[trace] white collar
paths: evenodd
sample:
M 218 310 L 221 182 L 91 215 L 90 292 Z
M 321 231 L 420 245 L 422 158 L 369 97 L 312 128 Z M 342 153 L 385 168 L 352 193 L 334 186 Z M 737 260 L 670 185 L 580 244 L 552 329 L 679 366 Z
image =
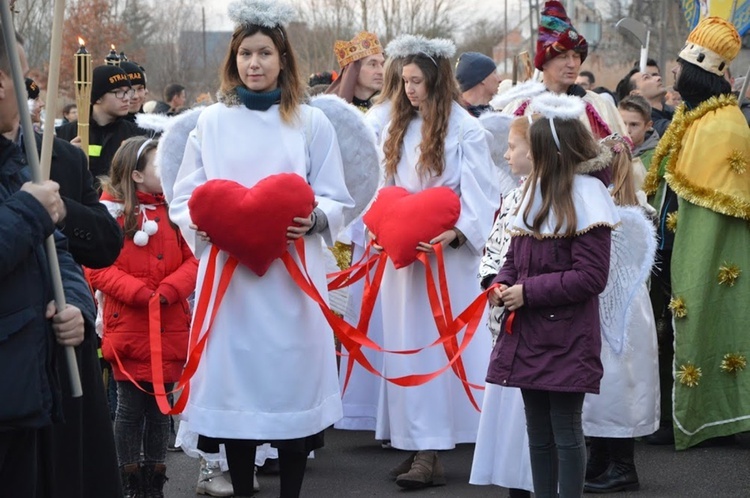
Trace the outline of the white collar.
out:
M 619 223 L 620 219 L 615 206 L 606 188 L 599 179 L 587 175 L 575 174 L 573 184 L 572 193 L 576 216 L 575 236 L 580 235 L 598 226 L 607 226 L 614 229 Z M 527 191 L 522 201 L 515 219 L 510 227 L 511 235 L 534 235 L 532 230 L 524 221 L 524 212 L 529 202 L 531 192 Z M 555 233 L 556 217 L 554 212 L 550 212 L 540 229 L 541 238 L 562 238 L 566 230 L 565 226 L 561 227 L 560 233 Z M 542 198 L 540 186 L 537 184 L 533 203 L 527 218 L 530 224 L 542 207 Z

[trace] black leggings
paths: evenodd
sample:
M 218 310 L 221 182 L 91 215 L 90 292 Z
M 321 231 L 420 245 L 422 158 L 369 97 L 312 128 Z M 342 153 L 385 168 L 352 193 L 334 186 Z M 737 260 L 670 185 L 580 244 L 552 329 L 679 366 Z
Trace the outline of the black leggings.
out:
M 232 440 L 225 440 L 224 442 L 229 470 L 236 496 L 250 496 L 254 493 L 253 488 L 253 472 L 255 463 L 256 443 L 252 441 Z M 300 494 L 307 462 L 308 453 L 283 449 L 279 448 L 280 488 L 280 498 L 297 498 Z
M 522 389 L 526 416 L 534 491 L 537 498 L 557 497 L 564 498 L 579 498 L 583 492 L 584 478 L 586 463 L 586 451 L 581 418 L 584 393 L 556 392 Z

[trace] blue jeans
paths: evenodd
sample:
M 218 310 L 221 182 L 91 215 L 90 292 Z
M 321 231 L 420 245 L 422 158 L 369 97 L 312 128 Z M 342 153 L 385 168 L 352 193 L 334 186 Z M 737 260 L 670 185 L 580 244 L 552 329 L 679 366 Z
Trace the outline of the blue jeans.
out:
M 522 389 L 522 395 L 524 400 L 528 434 L 533 483 L 536 498 L 548 498 L 552 497 L 569 498 L 578 498 L 582 497 L 586 464 L 586 451 L 581 418 L 584 393 L 568 393 Z
M 140 453 L 142 447 L 144 456 L 143 462 L 149 464 L 164 463 L 170 428 L 168 416 L 161 413 L 158 407 L 154 396 L 141 391 L 129 381 L 117 381 L 117 390 L 118 400 L 114 431 L 119 466 L 140 462 Z M 153 393 L 153 384 L 141 382 L 141 387 L 148 391 Z M 166 384 L 166 389 L 171 391 L 171 384 Z

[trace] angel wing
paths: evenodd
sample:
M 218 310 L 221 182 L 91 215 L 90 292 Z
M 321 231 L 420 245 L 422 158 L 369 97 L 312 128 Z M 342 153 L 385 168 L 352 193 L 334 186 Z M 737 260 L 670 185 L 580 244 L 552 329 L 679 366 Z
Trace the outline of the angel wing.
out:
M 155 162 L 161 178 L 163 192 L 168 203 L 173 200 L 174 185 L 184 154 L 189 134 L 196 126 L 200 114 L 204 108 L 198 107 L 169 118 L 163 124 L 162 133 L 156 155 Z
M 381 170 L 375 136 L 370 126 L 366 123 L 363 113 L 336 95 L 320 95 L 311 99 L 309 104 L 321 110 L 333 125 L 336 132 L 344 168 L 345 181 L 350 194 L 355 202 L 355 207 L 344 209 L 344 219 L 347 226 L 357 219 L 373 199 L 381 179 Z
M 639 207 L 617 207 L 622 222 L 612 233 L 611 253 L 608 282 L 604 290 L 599 297 L 602 334 L 615 355 L 619 355 L 623 352 L 628 341 L 628 332 L 633 301 L 647 280 L 654 262 L 656 247 L 656 239 L 655 228 Z
M 508 147 L 508 135 L 513 116 L 504 114 L 497 112 L 490 111 L 480 114 L 479 119 L 480 123 L 492 137 L 488 137 L 488 142 L 492 159 L 496 167 L 495 172 L 499 182 L 500 192 L 503 196 L 507 195 L 510 191 L 518 186 L 520 182 L 520 178 L 512 174 L 510 167 L 504 157 Z

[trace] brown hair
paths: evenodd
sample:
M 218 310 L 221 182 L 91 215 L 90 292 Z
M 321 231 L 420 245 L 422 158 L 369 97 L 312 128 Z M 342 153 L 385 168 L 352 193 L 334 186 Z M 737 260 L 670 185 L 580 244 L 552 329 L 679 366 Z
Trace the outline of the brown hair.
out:
M 139 136 L 126 139 L 118 149 L 112 160 L 109 177 L 102 177 L 102 189 L 118 201 L 123 203 L 124 223 L 124 235 L 132 239 L 135 233 L 139 228 L 139 205 L 136 194 L 137 190 L 131 174 L 135 171 L 143 172 L 148 162 L 149 154 L 154 153 L 158 145 L 158 140 L 151 140 L 144 148 L 139 158 L 138 153 L 141 146 L 150 139 Z
M 239 75 L 236 60 L 239 47 L 245 38 L 260 33 L 269 37 L 272 41 L 279 54 L 281 69 L 278 80 L 278 85 L 281 90 L 280 113 L 283 121 L 288 124 L 293 122 L 298 115 L 299 107 L 304 95 L 304 85 L 300 77 L 295 54 L 291 45 L 288 41 L 288 36 L 283 26 L 278 26 L 271 29 L 258 25 L 239 25 L 233 32 L 230 44 L 222 66 L 220 70 L 220 78 L 221 82 L 220 89 L 222 93 L 230 93 L 238 86 L 244 86 Z
M 560 235 L 568 237 L 575 235 L 577 220 L 572 194 L 573 181 L 577 166 L 581 163 L 597 156 L 599 151 L 598 145 L 591 134 L 580 121 L 555 119 L 554 124 L 561 145 L 559 152 L 552 134 L 550 119 L 539 119 L 532 124 L 529 131 L 530 149 L 534 167 L 524 187 L 524 196 L 529 192 L 530 198 L 523 215 L 524 223 L 532 228 L 536 238 L 541 238 L 540 232 L 541 226 L 553 211 L 557 220 L 553 233 L 558 234 L 564 225 L 566 231 Z M 542 207 L 529 226 L 528 218 L 535 196 L 537 183 L 539 184 L 542 198 Z
M 444 160 L 445 144 L 452 105 L 458 97 L 458 91 L 449 60 L 445 58 L 431 58 L 422 53 L 406 56 L 401 67 L 411 64 L 417 65 L 423 73 L 427 90 L 427 96 L 420 109 L 423 117 L 420 146 L 420 158 L 416 169 L 420 175 L 425 177 L 441 175 L 445 167 Z M 388 136 L 383 147 L 386 159 L 386 176 L 391 177 L 395 175 L 401 156 L 401 150 L 408 125 L 417 113 L 406 95 L 403 79 L 399 79 L 398 91 L 392 97 L 391 123 Z
M 398 92 L 400 88 L 402 65 L 402 58 L 398 58 L 388 57 L 384 65 L 384 77 L 382 90 L 374 99 L 374 104 L 380 104 L 389 101 Z
M 610 136 L 602 140 L 601 144 L 611 150 L 612 154 L 611 166 L 612 170 L 612 181 L 613 187 L 611 195 L 615 203 L 620 206 L 638 206 L 639 202 L 636 193 L 635 182 L 632 170 L 632 159 L 630 146 L 623 138 Z
M 528 116 L 522 116 L 514 118 L 511 122 L 509 128 L 509 134 L 512 132 L 521 134 L 525 136 L 528 143 L 529 138 L 528 135 L 531 124 L 530 121 L 531 118 L 531 122 L 535 121 L 538 115 L 534 115 L 534 117 Z
M 643 97 L 638 95 L 632 95 L 624 98 L 619 102 L 618 107 L 619 109 L 638 113 L 643 118 L 645 123 L 648 123 L 652 120 L 651 115 L 651 106 L 647 100 Z

